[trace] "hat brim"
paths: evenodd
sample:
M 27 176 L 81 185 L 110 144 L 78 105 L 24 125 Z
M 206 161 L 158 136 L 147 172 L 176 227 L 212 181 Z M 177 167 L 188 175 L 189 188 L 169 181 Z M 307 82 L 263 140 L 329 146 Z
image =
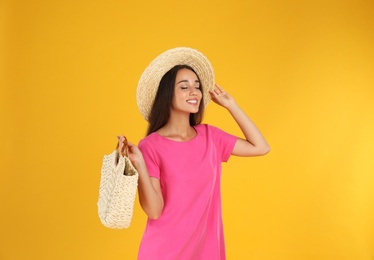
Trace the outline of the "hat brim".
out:
M 200 52 L 194 49 L 185 47 L 178 47 L 164 52 L 155 58 L 147 67 L 142 74 L 138 83 L 137 92 L 136 94 L 138 107 L 143 117 L 149 122 L 149 117 L 158 88 L 162 77 L 172 68 L 177 65 L 187 65 L 194 69 L 199 77 L 203 87 L 203 92 L 204 106 L 205 108 L 211 99 L 209 91 L 213 89 L 215 81 L 213 67 L 207 58 Z

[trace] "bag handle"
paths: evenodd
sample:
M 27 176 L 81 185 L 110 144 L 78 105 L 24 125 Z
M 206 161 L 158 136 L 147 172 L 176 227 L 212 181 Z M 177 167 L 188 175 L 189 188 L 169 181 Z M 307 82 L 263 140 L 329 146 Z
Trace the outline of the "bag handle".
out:
M 123 142 L 124 146 L 123 146 L 121 151 L 119 148 L 119 141 L 116 148 L 118 152 L 118 154 L 120 154 L 124 157 L 128 157 L 129 153 L 128 142 L 126 137 L 124 135 L 124 140 Z
M 128 142 L 126 137 L 124 137 L 123 144 L 124 144 L 122 149 L 120 151 L 119 147 L 119 143 L 118 141 L 117 148 L 117 163 L 118 165 L 119 158 L 119 154 L 120 154 L 124 157 L 129 157 L 129 151 Z M 130 161 L 127 162 L 129 163 L 125 163 L 125 167 L 124 172 L 123 174 L 127 176 L 132 176 L 136 174 L 136 171 L 134 167 L 132 166 Z M 131 168 L 130 166 L 131 164 Z

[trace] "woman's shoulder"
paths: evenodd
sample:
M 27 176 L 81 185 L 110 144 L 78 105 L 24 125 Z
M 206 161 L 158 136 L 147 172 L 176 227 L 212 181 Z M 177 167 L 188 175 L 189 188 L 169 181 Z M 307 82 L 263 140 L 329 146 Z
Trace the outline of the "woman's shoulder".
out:
M 212 125 L 208 124 L 200 124 L 193 127 L 195 128 L 197 132 L 208 132 L 220 130 L 220 129 Z
M 196 131 L 202 136 L 210 137 L 214 139 L 220 138 L 235 137 L 218 127 L 208 124 L 201 124 L 196 126 L 195 127 Z
M 157 142 L 157 135 L 154 131 L 154 133 L 152 133 L 140 140 L 138 146 L 141 147 L 147 146 L 153 143 Z

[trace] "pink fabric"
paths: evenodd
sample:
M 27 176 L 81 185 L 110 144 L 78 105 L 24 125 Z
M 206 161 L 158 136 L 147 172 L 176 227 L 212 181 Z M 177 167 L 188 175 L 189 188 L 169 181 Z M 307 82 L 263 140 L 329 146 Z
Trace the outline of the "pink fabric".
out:
M 199 125 L 195 127 L 197 134 L 195 138 L 186 142 L 177 142 L 153 133 L 140 141 L 139 147 L 143 154 L 150 176 L 160 180 L 164 201 L 164 208 L 161 217 L 157 220 L 148 219 L 146 229 L 140 246 L 138 260 L 185 260 L 197 260 L 201 259 L 218 260 L 225 259 L 225 250 L 222 219 L 220 183 L 221 173 L 221 162 L 226 162 L 229 158 L 238 137 L 226 133 L 215 127 L 207 125 Z

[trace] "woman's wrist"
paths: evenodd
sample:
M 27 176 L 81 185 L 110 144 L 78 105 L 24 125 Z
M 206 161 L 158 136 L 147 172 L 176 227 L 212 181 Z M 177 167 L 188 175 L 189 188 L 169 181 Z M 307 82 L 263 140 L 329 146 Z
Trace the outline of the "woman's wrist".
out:
M 231 114 L 235 109 L 237 109 L 239 107 L 235 100 L 233 98 L 230 102 L 229 101 L 225 107 Z
M 139 171 L 137 172 L 141 172 L 143 171 L 145 167 L 145 163 L 144 159 L 142 159 L 139 161 L 137 160 L 132 162 L 133 166 Z

